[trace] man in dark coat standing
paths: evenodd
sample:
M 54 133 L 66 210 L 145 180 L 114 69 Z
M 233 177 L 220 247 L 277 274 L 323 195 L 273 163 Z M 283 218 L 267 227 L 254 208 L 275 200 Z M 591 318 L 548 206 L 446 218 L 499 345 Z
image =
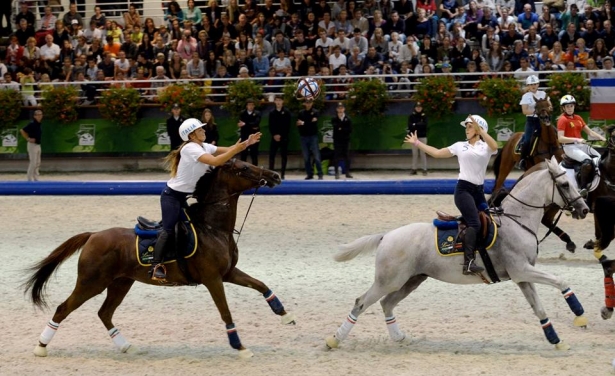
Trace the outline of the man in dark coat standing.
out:
M 274 102 L 276 107 L 269 113 L 269 130 L 271 134 L 271 140 L 269 156 L 269 169 L 274 171 L 275 159 L 278 149 L 280 150 L 281 160 L 282 165 L 281 170 L 281 178 L 284 180 L 287 163 L 288 148 L 290 127 L 291 127 L 291 113 L 284 105 L 284 100 L 282 96 L 276 95 Z
M 332 120 L 334 148 L 334 156 L 335 178 L 340 179 L 339 168 L 339 161 L 343 159 L 346 171 L 346 178 L 353 178 L 350 172 L 350 162 L 349 155 L 350 137 L 352 130 L 352 123 L 349 117 L 345 113 L 345 107 L 343 103 L 339 102 L 336 109 L 337 115 Z
M 247 140 L 251 134 L 260 132 L 260 127 L 261 115 L 259 111 L 255 110 L 255 101 L 249 98 L 246 102 L 246 109 L 241 114 L 237 124 L 240 129 L 240 137 L 242 141 Z M 246 161 L 249 152 L 252 165 L 258 166 L 258 155 L 260 142 L 251 145 L 241 153 L 240 157 L 242 161 Z
M 407 129 L 408 134 L 416 132 L 418 138 L 420 142 L 427 143 L 427 128 L 428 120 L 426 115 L 423 110 L 422 103 L 417 102 L 412 113 L 408 118 Z M 420 152 L 423 175 L 427 175 L 427 160 L 425 152 L 419 149 L 417 145 L 413 145 L 412 150 L 412 168 L 409 173 L 412 175 L 416 175 L 417 171 L 418 161 Z
M 171 147 L 171 151 L 177 149 L 183 142 L 179 134 L 179 128 L 184 121 L 185 120 L 183 116 L 181 116 L 181 108 L 177 103 L 173 105 L 171 112 L 172 112 L 172 116 L 167 119 L 166 124 L 167 129 L 167 133 L 170 139 Z

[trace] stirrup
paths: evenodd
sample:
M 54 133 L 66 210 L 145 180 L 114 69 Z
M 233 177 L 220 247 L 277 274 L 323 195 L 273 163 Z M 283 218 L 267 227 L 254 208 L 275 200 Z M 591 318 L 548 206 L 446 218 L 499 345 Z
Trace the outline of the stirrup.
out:
M 165 264 L 159 263 L 154 266 L 153 267 L 152 271 L 151 280 L 157 281 L 161 281 L 166 282 L 166 273 L 167 273 Z

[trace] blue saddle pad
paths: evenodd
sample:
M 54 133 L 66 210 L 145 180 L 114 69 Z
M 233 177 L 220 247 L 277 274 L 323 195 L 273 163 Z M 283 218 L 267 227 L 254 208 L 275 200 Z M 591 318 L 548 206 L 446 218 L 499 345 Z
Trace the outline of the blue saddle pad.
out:
M 434 219 L 433 224 L 435 228 L 435 241 L 436 249 L 441 256 L 450 256 L 463 253 L 463 243 L 457 240 L 458 230 L 458 221 L 443 221 L 438 219 Z M 489 217 L 487 236 L 483 239 L 481 236 L 478 240 L 478 246 L 489 250 L 495 242 L 498 230 L 492 216 Z
M 180 215 L 180 223 L 178 223 L 176 234 L 180 234 L 177 237 L 176 254 L 169 252 L 165 254 L 164 264 L 169 263 L 176 262 L 178 257 L 188 258 L 193 256 L 196 251 L 198 243 L 195 228 L 184 208 Z M 153 259 L 153 253 L 158 234 L 160 230 L 155 230 L 143 229 L 137 224 L 134 229 L 136 236 L 136 253 L 139 264 L 143 266 L 150 266 Z

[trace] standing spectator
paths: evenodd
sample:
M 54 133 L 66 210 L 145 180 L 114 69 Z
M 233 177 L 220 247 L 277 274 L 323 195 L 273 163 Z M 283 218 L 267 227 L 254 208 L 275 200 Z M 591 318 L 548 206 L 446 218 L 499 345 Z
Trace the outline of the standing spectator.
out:
M 41 139 L 42 133 L 41 122 L 43 118 L 43 112 L 40 110 L 35 110 L 33 119 L 27 126 L 20 130 L 21 135 L 27 140 L 27 148 L 29 159 L 29 164 L 27 172 L 27 177 L 28 181 L 39 181 L 39 169 L 41 161 Z
M 240 129 L 240 136 L 242 141 L 248 140 L 252 134 L 256 134 L 260 132 L 260 127 L 261 115 L 259 111 L 255 109 L 255 103 L 253 99 L 248 99 L 246 102 L 246 109 L 241 113 L 237 124 Z M 258 156 L 260 142 L 250 145 L 250 146 L 241 152 L 241 161 L 246 161 L 249 153 L 251 159 L 251 163 L 256 166 L 258 166 Z
M 428 120 L 426 115 L 423 111 L 422 102 L 417 102 L 414 107 L 414 109 L 408 119 L 407 126 L 407 134 L 410 135 L 416 133 L 416 136 L 420 142 L 427 144 L 427 130 Z M 419 151 L 422 167 L 423 175 L 427 176 L 427 160 L 425 151 L 418 148 L 418 145 L 412 144 L 412 168 L 410 171 L 410 175 L 416 175 L 419 157 Z
M 281 178 L 284 180 L 287 163 L 289 136 L 291 124 L 291 113 L 284 105 L 284 100 L 282 96 L 276 95 L 274 100 L 275 108 L 269 113 L 269 129 L 271 136 L 271 142 L 269 154 L 269 169 L 274 171 L 275 163 L 275 159 L 278 149 L 280 150 L 281 160 Z
M 134 26 L 141 26 L 141 19 L 139 14 L 134 4 L 130 3 L 128 12 L 123 14 L 124 23 L 124 27 L 127 28 L 134 28 Z
M 333 118 L 331 122 L 333 129 L 334 153 L 334 158 L 335 178 L 340 179 L 339 166 L 340 159 L 344 161 L 345 173 L 346 178 L 353 178 L 350 172 L 350 160 L 349 155 L 350 137 L 352 130 L 352 123 L 350 118 L 345 113 L 345 107 L 342 101 L 337 104 L 336 111 L 337 115 Z
M 202 121 L 205 125 L 204 127 L 206 131 L 206 138 L 205 142 L 214 145 L 218 146 L 220 136 L 219 135 L 218 127 L 216 123 L 212 112 L 209 108 L 205 108 L 202 115 Z
M 305 180 L 311 180 L 314 176 L 314 170 L 311 161 L 311 156 L 314 160 L 318 175 L 318 180 L 323 180 L 323 174 L 318 143 L 318 131 L 317 127 L 319 114 L 317 110 L 313 108 L 313 100 L 306 100 L 304 103 L 305 109 L 301 110 L 298 115 L 298 119 L 296 123 L 299 131 L 306 175 Z
M 176 150 L 183 142 L 179 134 L 179 128 L 185 119 L 181 114 L 181 108 L 177 103 L 173 105 L 171 110 L 172 114 L 166 121 L 166 125 L 167 133 L 170 139 L 171 147 L 171 151 Z

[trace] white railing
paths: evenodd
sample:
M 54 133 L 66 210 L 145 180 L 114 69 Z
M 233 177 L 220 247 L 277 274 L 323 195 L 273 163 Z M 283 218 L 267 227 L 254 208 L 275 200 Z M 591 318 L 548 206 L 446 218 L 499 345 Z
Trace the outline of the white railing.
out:
M 147 80 L 100 81 L 68 82 L 52 82 L 39 84 L 39 88 L 35 92 L 39 100 L 41 91 L 40 86 L 45 85 L 71 85 L 82 91 L 81 85 L 93 85 L 97 92 L 96 98 L 100 96 L 100 92 L 106 90 L 103 86 L 115 85 L 122 86 L 131 86 L 136 83 L 153 84 L 162 83 L 166 85 L 191 82 L 200 85 L 206 85 L 208 89 L 224 92 L 215 93 L 211 92 L 208 96 L 212 102 L 220 103 L 226 100 L 227 83 L 242 80 L 244 78 L 228 78 L 220 79 L 216 78 L 167 80 L 157 80 L 154 78 Z M 382 75 L 355 75 L 347 76 L 354 81 L 366 79 L 377 79 L 384 80 L 388 78 L 393 80 L 397 79 L 397 82 L 386 82 L 391 99 L 403 99 L 410 100 L 420 82 L 416 80 L 424 76 L 419 74 L 400 75 L 402 74 Z M 515 72 L 498 72 L 496 73 L 455 73 L 458 96 L 460 100 L 463 92 L 479 92 L 478 88 L 461 88 L 460 85 L 475 85 L 482 79 L 464 81 L 457 78 L 467 76 L 507 76 L 515 75 Z M 336 100 L 335 94 L 348 94 L 349 86 L 353 83 L 338 83 L 330 82 L 325 84 L 324 92 L 328 100 Z M 263 94 L 266 100 L 278 94 L 283 94 L 283 89 L 287 80 L 297 81 L 300 77 L 276 77 L 275 80 L 281 81 L 280 84 L 267 86 L 271 91 Z M 163 88 L 150 88 L 134 88 L 141 91 L 144 99 L 151 101 L 155 101 L 156 93 Z M 540 72 L 529 72 L 519 81 L 523 87 L 527 74 L 555 74 L 564 73 L 560 71 L 542 71 Z M 577 72 L 586 76 L 587 85 L 589 83 L 589 76 L 604 71 L 602 70 L 594 70 Z M 261 82 L 268 81 L 270 77 L 251 77 L 250 80 Z M 318 76 L 319 79 L 332 81 L 340 76 Z M 541 80 L 541 89 L 548 90 L 546 86 L 547 80 Z M 86 100 L 85 92 L 79 99 Z M 333 90 L 334 87 L 340 87 L 344 90 Z M 218 87 L 217 82 L 225 83 Z M 408 81 L 399 81 L 402 79 L 408 79 Z

